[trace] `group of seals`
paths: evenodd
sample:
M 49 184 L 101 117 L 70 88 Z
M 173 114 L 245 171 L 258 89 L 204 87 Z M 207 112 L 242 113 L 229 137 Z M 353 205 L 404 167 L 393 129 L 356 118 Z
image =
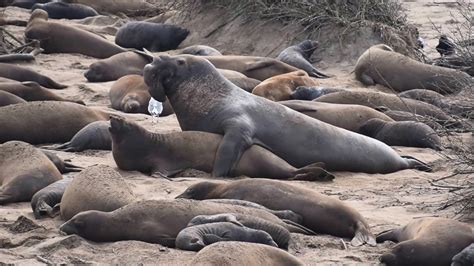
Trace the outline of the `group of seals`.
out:
M 221 135 L 202 132 L 181 132 L 166 134 L 153 134 L 133 122 L 114 116 L 111 119 L 110 133 L 112 138 L 112 148 L 114 160 L 120 169 L 131 171 L 137 170 L 145 173 L 168 177 L 186 169 L 191 168 L 211 173 L 213 167 L 218 146 L 222 139 Z M 284 179 L 327 180 L 332 180 L 334 176 L 316 165 L 310 165 L 297 170 L 283 160 L 262 147 L 254 145 L 243 154 L 240 160 L 227 176 L 245 175 L 251 177 L 262 177 Z
M 296 167 L 301 167 L 322 161 L 329 170 L 374 173 L 388 173 L 409 168 L 428 169 L 425 164 L 413 159 L 400 157 L 392 148 L 381 142 L 319 121 L 294 111 L 279 104 L 243 91 L 224 78 L 210 62 L 201 57 L 181 55 L 172 57 L 166 56 L 155 57 L 152 64 L 148 64 L 144 69 L 144 79 L 150 90 L 152 97 L 161 102 L 168 98 L 177 116 L 180 126 L 184 131 L 195 130 L 224 135 L 218 146 L 212 173 L 215 176 L 228 176 L 246 150 L 254 144 L 266 147 L 279 157 Z
M 361 55 L 356 64 L 355 73 L 357 79 L 366 85 L 371 85 L 380 84 L 399 92 L 414 89 L 423 89 L 432 90 L 443 94 L 454 93 L 458 92 L 462 89 L 470 86 L 473 82 L 472 78 L 466 73 L 456 70 L 422 63 L 395 52 L 392 48 L 384 44 L 380 44 L 371 47 Z
M 27 81 L 31 81 L 35 82 L 44 87 L 52 89 L 63 89 L 67 87 L 66 85 L 60 84 L 48 77 L 40 74 L 32 70 L 15 65 L 3 63 L 0 63 L 0 77 L 18 81 L 23 82 Z

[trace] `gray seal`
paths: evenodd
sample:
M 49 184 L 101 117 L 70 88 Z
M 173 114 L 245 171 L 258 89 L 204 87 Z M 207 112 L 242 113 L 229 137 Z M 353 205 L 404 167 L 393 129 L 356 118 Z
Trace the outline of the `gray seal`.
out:
M 326 78 L 330 77 L 330 76 L 321 72 L 314 67 L 309 61 L 311 56 L 314 52 L 319 46 L 319 43 L 316 41 L 306 40 L 298 44 L 291 46 L 285 49 L 278 55 L 277 59 L 283 62 L 295 67 L 303 70 L 307 72 L 309 76 L 320 78 Z
M 99 150 L 112 150 L 112 142 L 110 134 L 108 129 L 110 126 L 110 122 L 106 121 L 97 121 L 89 124 L 76 133 L 70 141 L 58 146 L 52 146 L 42 147 L 44 148 L 63 151 L 68 152 L 79 152 L 90 149 Z
M 194 45 L 184 48 L 185 49 L 181 50 L 181 54 L 187 54 L 199 56 L 221 56 L 222 54 L 216 49 L 212 47 L 204 45 Z
M 47 216 L 52 218 L 58 215 L 59 209 L 59 204 L 66 189 L 73 179 L 72 177 L 67 177 L 55 182 L 42 189 L 34 194 L 31 200 L 31 205 L 35 219 L 39 219 Z
M 1 91 L 0 89 L 0 107 L 11 105 L 19 103 L 25 103 L 27 102 L 23 99 L 11 93 L 5 91 Z
M 306 100 L 311 101 L 324 95 L 336 92 L 343 91 L 345 90 L 343 89 L 333 88 L 321 87 L 317 87 L 299 86 L 290 94 L 290 98 L 296 100 Z
M 81 19 L 85 18 L 99 15 L 97 11 L 91 7 L 86 5 L 78 4 L 73 4 L 61 2 L 49 2 L 51 3 L 40 4 L 36 4 L 32 6 L 31 10 L 40 9 L 45 10 L 48 14 L 49 18 L 56 19 Z
M 17 65 L 4 63 L 0 63 L 0 77 L 6 78 L 22 82 L 29 81 L 33 81 L 39 84 L 44 87 L 52 89 L 63 89 L 67 87 L 66 85 L 60 84 L 48 77 L 38 73 L 35 71 Z
M 467 247 L 459 253 L 453 257 L 452 261 L 451 266 L 469 266 L 474 265 L 474 243 Z

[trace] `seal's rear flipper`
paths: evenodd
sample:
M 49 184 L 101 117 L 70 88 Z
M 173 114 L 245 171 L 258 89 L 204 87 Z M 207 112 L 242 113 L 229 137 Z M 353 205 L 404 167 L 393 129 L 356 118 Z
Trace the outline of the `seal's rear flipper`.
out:
M 376 239 L 375 237 L 363 223 L 359 221 L 358 224 L 358 228 L 353 239 L 351 241 L 351 245 L 356 246 L 360 246 L 366 243 L 371 246 L 375 246 L 376 244 Z
M 411 156 L 400 156 L 408 161 L 408 169 L 415 169 L 421 171 L 428 172 L 432 172 L 433 169 L 427 164 Z
M 70 172 L 81 172 L 84 168 L 73 164 L 68 162 L 64 162 L 64 167 L 65 165 L 64 171 L 65 173 Z
M 381 243 L 385 241 L 389 241 L 398 242 L 398 237 L 397 239 L 395 232 L 396 234 L 396 229 L 390 229 L 385 231 L 384 231 L 378 234 L 376 238 L 376 241 L 377 243 Z
M 304 226 L 294 222 L 290 220 L 283 219 L 281 220 L 287 224 L 286 227 L 290 232 L 295 233 L 299 233 L 307 235 L 316 235 L 316 233 L 310 229 Z
M 324 163 L 316 163 L 309 165 L 299 169 L 295 171 L 294 175 L 295 176 L 289 180 L 292 180 L 316 181 L 332 181 L 335 177 L 333 174 L 323 169 L 322 167 L 324 167 Z
M 79 152 L 83 150 L 75 149 L 77 148 L 71 146 L 71 142 L 66 142 L 66 143 L 58 145 L 54 145 L 44 146 L 40 147 L 43 149 L 54 150 L 58 151 L 71 152 Z

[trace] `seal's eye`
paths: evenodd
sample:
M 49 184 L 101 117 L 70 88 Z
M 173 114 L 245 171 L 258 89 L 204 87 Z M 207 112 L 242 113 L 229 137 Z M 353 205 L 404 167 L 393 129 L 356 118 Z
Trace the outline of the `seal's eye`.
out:
M 179 59 L 178 58 L 177 63 L 179 66 L 185 65 L 185 60 L 181 59 Z

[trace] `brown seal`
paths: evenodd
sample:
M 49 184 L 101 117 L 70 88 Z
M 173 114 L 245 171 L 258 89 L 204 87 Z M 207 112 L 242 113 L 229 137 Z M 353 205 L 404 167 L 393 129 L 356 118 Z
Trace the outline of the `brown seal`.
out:
M 376 118 L 380 119 L 384 121 L 393 122 L 391 118 L 378 111 L 368 107 L 360 105 L 342 104 L 335 104 L 319 102 L 298 100 L 291 100 L 289 101 L 281 101 L 280 103 L 294 110 L 329 124 L 355 132 L 359 133 L 360 126 L 371 119 Z
M 430 148 L 436 150 L 442 150 L 441 139 L 433 129 L 424 123 L 411 121 L 391 122 L 382 120 L 377 118 L 373 118 L 362 124 L 359 130 L 361 134 L 374 138 L 383 142 L 391 146 L 402 146 L 415 147 Z
M 397 265 L 405 265 L 409 266 L 422 265 L 434 265 L 432 266 L 450 265 L 453 257 L 474 242 L 474 229 L 468 224 L 449 219 L 441 218 L 421 218 L 413 221 L 402 227 L 382 232 L 377 237 L 377 243 L 389 240 L 399 243 L 388 252 L 381 256 L 381 262 L 388 266 Z
M 23 99 L 11 93 L 5 91 L 1 91 L 0 89 L 0 107 L 6 106 L 19 103 L 24 103 L 27 102 Z
M 302 225 L 318 233 L 328 234 L 341 237 L 352 237 L 352 245 L 361 245 L 365 243 L 375 245 L 375 238 L 371 232 L 367 223 L 363 217 L 354 209 L 348 206 L 338 199 L 332 198 L 308 189 L 293 185 L 280 181 L 265 179 L 247 179 L 224 183 L 208 182 L 202 182 L 191 186 L 176 198 L 184 198 L 200 200 L 222 198 L 246 200 L 260 204 L 268 208 L 276 210 L 291 210 L 303 217 L 303 221 Z
M 77 214 L 70 220 L 61 226 L 60 230 L 68 234 L 76 234 L 93 241 L 100 242 L 106 242 L 126 240 L 137 240 L 152 243 L 156 243 L 172 247 L 175 247 L 175 239 L 179 232 L 185 228 L 191 219 L 199 215 L 212 215 L 222 213 L 238 213 L 260 218 L 280 225 L 293 232 L 303 233 L 304 232 L 301 228 L 292 226 L 285 223 L 275 216 L 265 211 L 256 209 L 209 202 L 197 201 L 183 199 L 173 200 L 157 200 L 137 201 L 111 212 L 93 211 L 87 211 Z
M 107 58 L 116 54 L 124 52 L 126 50 L 93 33 L 81 29 L 57 22 L 48 21 L 48 14 L 45 10 L 37 9 L 33 11 L 25 31 L 25 37 L 32 40 L 39 40 L 41 48 L 44 49 L 44 53 L 77 53 L 97 58 Z
M 60 210 L 62 219 L 67 221 L 78 213 L 89 210 L 96 210 L 108 212 L 115 210 L 136 200 L 135 196 L 121 175 L 109 166 L 101 165 L 97 165 L 88 168 L 76 175 L 71 183 L 67 187 L 61 200 Z
M 30 201 L 33 195 L 38 191 L 54 182 L 62 179 L 61 173 L 57 169 L 53 163 L 38 149 L 26 143 L 18 141 L 11 141 L 0 145 L 0 204 L 4 204 L 16 202 Z
M 0 143 L 12 140 L 21 140 L 32 144 L 51 143 L 59 142 L 63 143 L 70 140 L 78 131 L 90 123 L 101 120 L 107 120 L 109 116 L 107 113 L 89 108 L 75 103 L 51 101 L 39 101 L 37 102 L 30 102 L 1 107 L 0 110 Z M 15 119 L 10 118 L 15 117 Z
M 248 243 L 228 241 L 229 242 L 219 242 L 206 247 L 197 253 L 197 254 L 189 264 L 189 266 L 214 266 L 247 265 L 272 266 L 300 266 L 304 265 L 301 261 L 292 255 L 280 249 L 266 245 L 252 243 Z
M 392 48 L 383 44 L 379 44 L 371 47 L 361 55 L 356 64 L 355 73 L 357 79 L 366 85 L 371 85 L 380 84 L 399 92 L 414 89 L 423 89 L 432 90 L 443 94 L 460 92 L 459 91 L 470 86 L 473 82 L 472 78 L 466 73 L 456 70 L 422 63 L 401 54 L 394 52 Z
M 89 82 L 103 82 L 116 80 L 124 76 L 133 74 L 138 75 L 142 75 L 143 67 L 148 63 L 148 59 L 138 53 L 131 51 L 126 52 L 117 54 L 105 59 L 100 60 L 90 65 L 88 70 L 83 74 Z
M 74 102 L 80 104 L 85 105 L 82 100 L 70 100 L 66 99 L 39 85 L 38 83 L 29 81 L 30 82 L 0 82 L 0 91 L 5 91 L 16 95 L 17 96 L 22 98 L 27 101 L 63 101 Z
M 148 86 L 144 82 L 143 77 L 139 75 L 128 75 L 123 77 L 122 77 L 113 84 L 109 91 L 109 95 L 112 107 L 113 108 L 128 113 L 138 113 L 149 114 L 148 107 L 151 97 L 148 91 Z M 163 110 L 160 116 L 166 116 L 174 113 L 169 101 L 166 100 L 163 104 Z
M 4 63 L 0 63 L 0 77 L 18 81 L 22 82 L 27 81 L 33 81 L 47 88 L 54 89 L 63 89 L 68 86 L 60 84 L 50 78 L 27 68 L 22 67 L 11 64 Z
M 257 86 L 256 86 L 252 92 L 254 94 L 268 99 L 274 101 L 279 101 L 290 100 L 293 93 L 297 87 L 302 86 L 311 87 L 319 85 L 319 83 L 316 79 L 312 78 L 305 72 L 301 70 L 296 71 L 272 77 L 263 81 Z
M 220 135 L 203 132 L 179 132 L 167 134 L 156 134 L 149 132 L 132 121 L 126 121 L 122 118 L 112 116 L 110 131 L 112 138 L 112 148 L 114 160 L 120 169 L 130 171 L 137 170 L 145 173 L 168 177 L 188 168 L 192 168 L 211 173 L 215 158 L 216 152 L 222 139 Z M 280 158 L 258 145 L 254 145 L 246 151 L 229 176 L 236 176 L 245 175 L 251 177 L 262 177 L 282 179 L 330 180 L 335 177 L 321 168 L 319 164 L 309 166 L 299 169 L 293 167 Z

